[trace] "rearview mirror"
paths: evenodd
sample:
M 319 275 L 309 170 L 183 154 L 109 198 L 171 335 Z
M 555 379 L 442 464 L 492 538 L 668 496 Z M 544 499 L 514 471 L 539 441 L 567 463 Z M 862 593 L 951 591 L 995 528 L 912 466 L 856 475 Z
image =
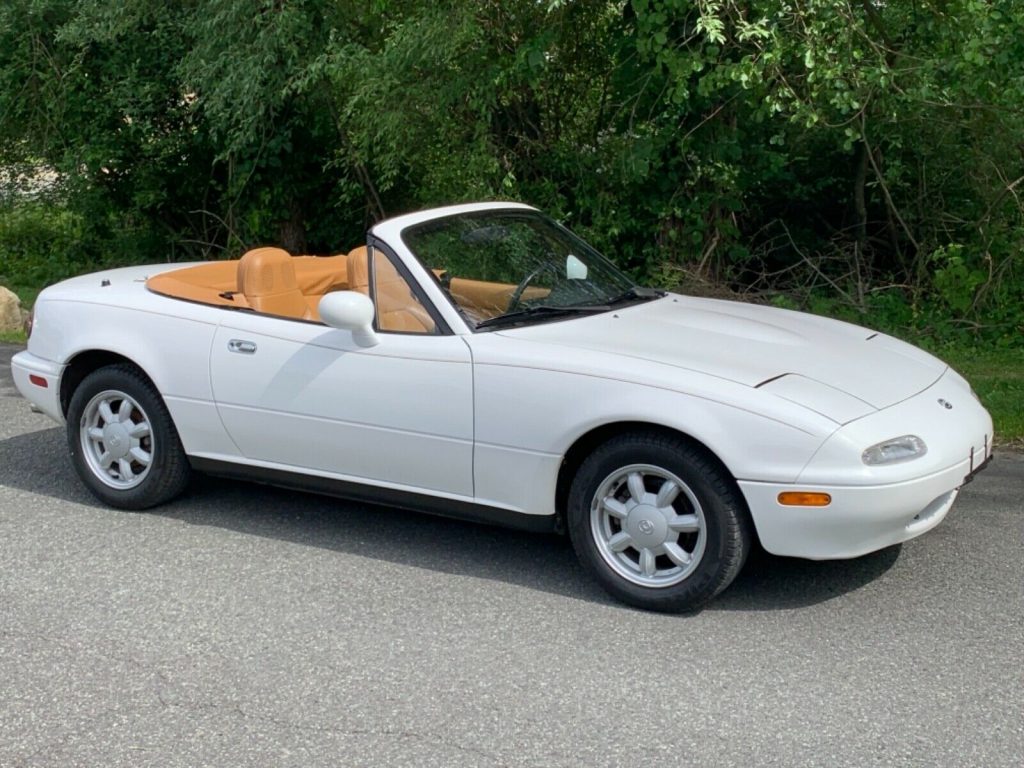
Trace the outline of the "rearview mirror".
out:
M 568 254 L 566 261 L 566 277 L 570 280 L 583 280 L 587 279 L 588 273 L 588 268 L 585 263 L 573 254 Z
M 350 331 L 356 344 L 363 347 L 371 347 L 378 344 L 379 340 L 372 326 L 376 310 L 371 300 L 364 294 L 354 291 L 334 291 L 324 295 L 318 305 L 319 314 L 322 321 L 331 327 Z

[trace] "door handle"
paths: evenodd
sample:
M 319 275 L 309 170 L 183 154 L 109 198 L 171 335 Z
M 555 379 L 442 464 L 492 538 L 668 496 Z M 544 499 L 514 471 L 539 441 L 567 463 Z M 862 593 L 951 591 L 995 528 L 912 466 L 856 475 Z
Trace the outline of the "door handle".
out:
M 257 345 L 253 342 L 245 340 L 233 339 L 228 342 L 228 348 L 230 352 L 242 354 L 254 354 L 257 349 Z

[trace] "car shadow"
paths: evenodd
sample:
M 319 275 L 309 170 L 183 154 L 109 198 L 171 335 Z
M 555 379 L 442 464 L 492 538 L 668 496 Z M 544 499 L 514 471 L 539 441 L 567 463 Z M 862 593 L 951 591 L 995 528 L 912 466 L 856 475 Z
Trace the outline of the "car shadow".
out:
M 534 534 L 431 516 L 389 507 L 364 504 L 199 475 L 181 498 L 149 513 L 195 525 L 213 527 L 435 571 L 492 580 L 611 606 L 619 606 L 583 572 L 566 537 Z M 774 556 L 756 550 L 735 583 L 705 610 L 766 611 L 812 606 L 853 591 L 879 578 L 897 561 L 898 546 L 850 561 L 815 562 Z M 63 430 L 52 428 L 0 440 L 0 485 L 100 509 L 107 509 L 85 490 L 68 462 Z

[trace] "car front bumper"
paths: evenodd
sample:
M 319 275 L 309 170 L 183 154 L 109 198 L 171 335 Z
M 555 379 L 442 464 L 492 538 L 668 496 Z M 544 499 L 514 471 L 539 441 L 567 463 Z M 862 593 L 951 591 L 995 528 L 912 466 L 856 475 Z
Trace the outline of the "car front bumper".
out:
M 914 397 L 840 427 L 808 462 L 794 484 L 739 480 L 739 485 L 746 499 L 762 546 L 773 554 L 814 559 L 848 559 L 912 539 L 936 527 L 946 517 L 960 490 L 991 458 L 993 430 L 990 416 L 971 394 L 968 384 L 949 370 L 936 383 Z M 870 445 L 905 433 L 921 436 L 929 450 L 919 458 L 891 465 L 870 467 L 861 462 L 861 452 Z M 829 493 L 832 503 L 819 507 L 786 506 L 778 503 L 779 494 L 788 491 Z
M 64 416 L 60 401 L 60 380 L 65 366 L 36 356 L 24 350 L 13 357 L 11 363 L 12 377 L 16 387 L 23 396 L 37 409 L 60 423 L 64 423 Z
M 946 517 L 963 485 L 991 460 L 991 455 L 972 469 L 968 459 L 933 475 L 899 483 L 875 486 L 848 487 L 830 486 L 799 486 L 800 490 L 829 493 L 833 499 L 828 507 L 798 507 L 780 505 L 777 500 L 779 493 L 794 490 L 794 485 L 740 482 L 741 488 L 748 501 L 762 546 L 771 554 L 820 560 L 853 558 L 914 538 L 934 528 Z

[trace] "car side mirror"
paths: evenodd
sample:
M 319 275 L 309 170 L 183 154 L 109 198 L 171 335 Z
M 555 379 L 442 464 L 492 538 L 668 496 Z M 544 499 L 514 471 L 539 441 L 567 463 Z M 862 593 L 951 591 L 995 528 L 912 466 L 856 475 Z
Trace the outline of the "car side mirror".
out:
M 324 295 L 317 306 L 322 322 L 334 328 L 350 331 L 356 344 L 362 347 L 371 347 L 379 344 L 379 339 L 373 328 L 375 309 L 371 300 L 364 294 L 354 291 L 334 291 Z

